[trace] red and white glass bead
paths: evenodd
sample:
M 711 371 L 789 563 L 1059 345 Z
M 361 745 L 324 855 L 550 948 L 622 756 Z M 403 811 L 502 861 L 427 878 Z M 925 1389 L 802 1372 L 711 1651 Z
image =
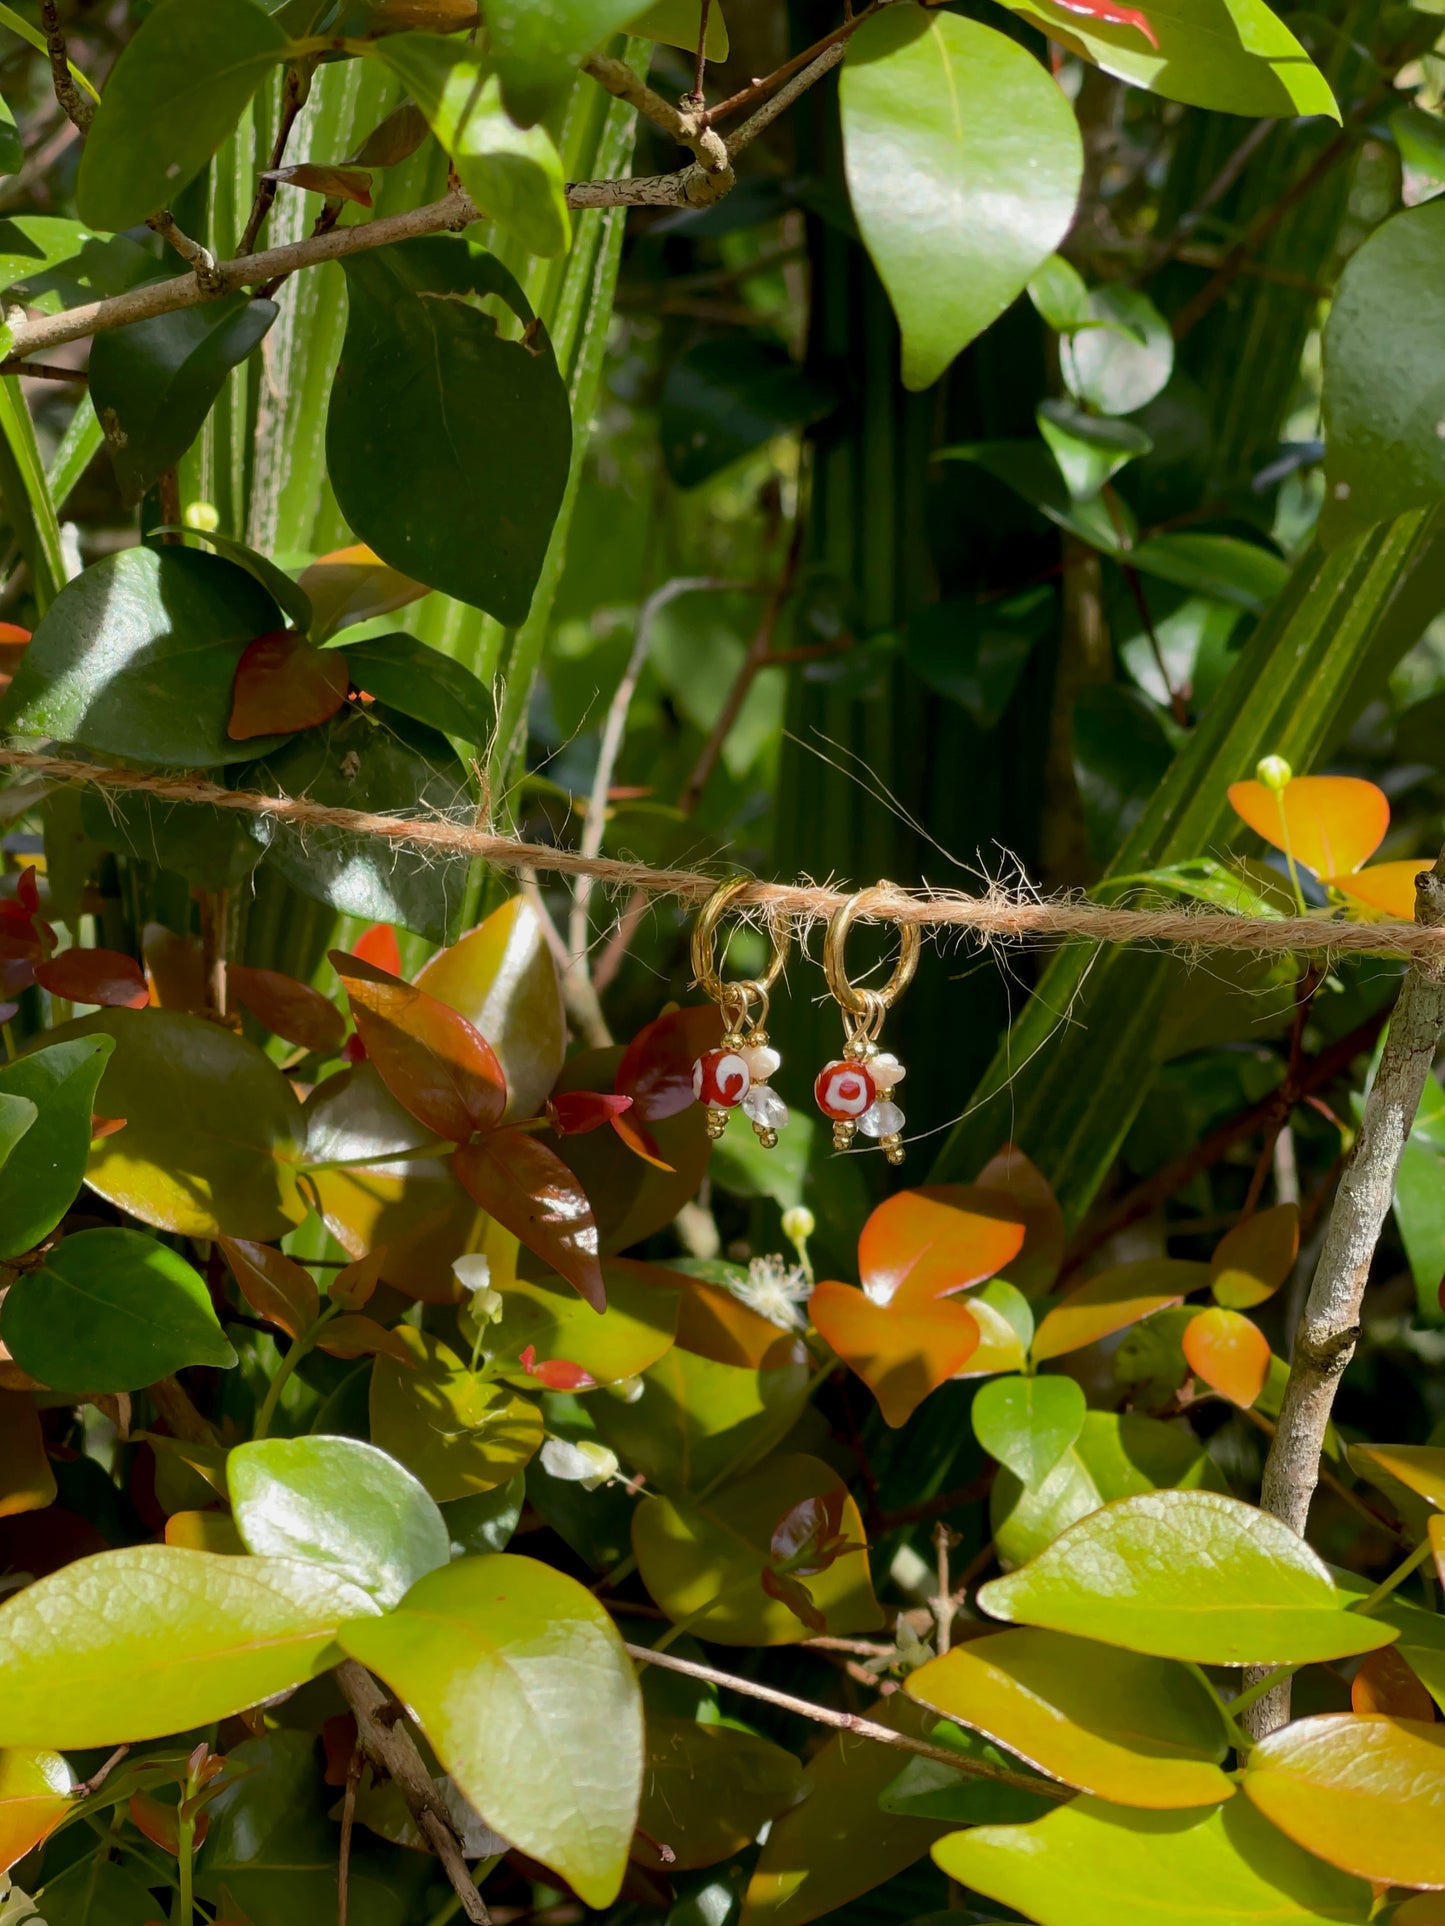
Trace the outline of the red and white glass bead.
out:
M 872 1106 L 877 1096 L 877 1086 L 870 1067 L 860 1062 L 840 1058 L 826 1064 L 815 1081 L 815 1097 L 821 1112 L 834 1121 L 855 1122 Z
M 696 1101 L 711 1108 L 732 1109 L 742 1104 L 752 1085 L 752 1075 L 744 1051 L 724 1048 L 705 1053 L 696 1060 L 693 1069 L 693 1090 Z

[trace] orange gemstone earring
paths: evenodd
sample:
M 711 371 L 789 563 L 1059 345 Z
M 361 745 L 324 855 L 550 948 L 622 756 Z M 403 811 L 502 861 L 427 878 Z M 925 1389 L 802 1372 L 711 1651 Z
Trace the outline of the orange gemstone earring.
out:
M 892 976 L 880 990 L 859 988 L 848 980 L 845 963 L 846 940 L 854 919 L 870 898 L 891 887 L 881 882 L 876 891 L 863 891 L 849 898 L 831 917 L 824 943 L 824 969 L 829 988 L 842 1013 L 846 1041 L 843 1056 L 826 1064 L 815 1081 L 815 1097 L 821 1112 L 833 1122 L 834 1149 L 847 1150 L 857 1133 L 877 1139 L 889 1162 L 897 1166 L 905 1160 L 901 1134 L 906 1119 L 891 1094 L 907 1073 L 897 1057 L 880 1049 L 877 1040 L 885 1015 L 914 977 L 922 945 L 917 924 L 900 924 L 900 951 Z
M 742 1108 L 763 1147 L 773 1149 L 789 1117 L 787 1105 L 768 1083 L 781 1064 L 781 1055 L 769 1044 L 765 1029 L 770 993 L 783 969 L 791 942 L 786 924 L 770 923 L 771 957 L 762 977 L 725 984 L 715 968 L 715 939 L 719 922 L 733 900 L 754 880 L 744 875 L 719 886 L 700 913 L 692 937 L 693 982 L 722 1010 L 725 1031 L 719 1046 L 697 1058 L 693 1070 L 694 1099 L 707 1107 L 707 1135 L 714 1140 L 722 1136 L 732 1109 Z M 756 1015 L 748 1015 L 752 1005 L 757 1005 Z

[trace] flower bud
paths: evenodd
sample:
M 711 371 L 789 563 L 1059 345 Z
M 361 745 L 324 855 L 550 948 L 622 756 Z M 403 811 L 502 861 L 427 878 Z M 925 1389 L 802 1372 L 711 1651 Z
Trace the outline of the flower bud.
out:
M 604 1387 L 608 1393 L 628 1405 L 635 1403 L 642 1397 L 645 1387 L 641 1376 L 632 1376 L 609 1384 Z
M 781 1226 L 784 1234 L 795 1246 L 804 1243 L 812 1236 L 816 1228 L 816 1220 L 813 1212 L 804 1205 L 797 1205 L 786 1210 L 782 1215 Z
M 205 533 L 215 532 L 221 523 L 218 508 L 210 502 L 197 501 L 189 504 L 184 510 L 183 521 L 187 527 Z
M 549 1437 L 543 1443 L 540 1456 L 543 1468 L 550 1476 L 562 1480 L 580 1483 L 585 1490 L 595 1490 L 617 1475 L 620 1467 L 616 1454 L 600 1443 L 585 1439 L 575 1443 L 558 1437 Z
M 1261 759 L 1256 766 L 1256 779 L 1275 793 L 1280 793 L 1292 779 L 1293 771 L 1287 760 L 1280 755 L 1270 755 Z

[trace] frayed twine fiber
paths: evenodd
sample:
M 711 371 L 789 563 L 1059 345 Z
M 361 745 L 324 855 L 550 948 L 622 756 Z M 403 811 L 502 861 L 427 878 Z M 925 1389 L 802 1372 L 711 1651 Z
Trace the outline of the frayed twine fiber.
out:
M 1262 954 L 1369 954 L 1440 963 L 1445 957 L 1445 930 L 1395 922 L 1354 923 L 1299 917 L 1264 919 L 1202 908 L 1154 909 L 1108 908 L 1077 898 L 1035 899 L 992 885 L 982 897 L 951 891 L 908 891 L 886 885 L 866 891 L 858 919 L 961 930 L 985 942 L 1072 938 L 1112 944 L 1157 943 Z M 298 797 L 231 790 L 196 775 L 122 769 L 29 751 L 0 748 L 0 765 L 56 783 L 84 783 L 109 791 L 148 794 L 164 802 L 202 804 L 310 828 L 330 828 L 403 846 L 480 859 L 500 869 L 591 877 L 604 886 L 701 903 L 717 887 L 718 877 L 695 869 L 663 869 L 504 836 L 441 818 L 410 818 L 328 806 Z M 830 916 L 851 894 L 832 887 L 758 882 L 739 894 L 737 908 L 756 908 L 773 917 L 809 921 Z

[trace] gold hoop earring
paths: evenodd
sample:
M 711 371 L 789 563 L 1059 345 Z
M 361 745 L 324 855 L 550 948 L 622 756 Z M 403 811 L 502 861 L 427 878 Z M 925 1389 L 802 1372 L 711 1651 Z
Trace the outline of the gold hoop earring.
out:
M 765 1028 L 771 991 L 782 973 L 791 942 L 786 925 L 769 922 L 771 957 L 762 977 L 724 983 L 716 968 L 716 934 L 721 919 L 734 900 L 754 879 L 745 875 L 718 886 L 700 913 L 692 935 L 693 982 L 722 1010 L 725 1031 L 719 1047 L 698 1057 L 692 1070 L 695 1101 L 707 1107 L 707 1135 L 715 1140 L 722 1136 L 732 1109 L 742 1108 L 763 1147 L 773 1149 L 789 1117 L 787 1105 L 768 1083 L 781 1064 L 781 1055 L 769 1044 Z
M 879 1049 L 877 1039 L 887 1012 L 911 982 L 919 959 L 922 941 L 917 924 L 899 924 L 900 951 L 892 976 L 879 991 L 857 987 L 848 978 L 845 962 L 846 939 L 856 915 L 891 884 L 880 883 L 875 890 L 855 893 L 832 915 L 824 942 L 824 969 L 829 988 L 842 1013 L 845 1036 L 844 1055 L 826 1064 L 815 1081 L 815 1097 L 821 1112 L 833 1122 L 834 1149 L 847 1150 L 858 1132 L 876 1139 L 891 1165 L 905 1161 L 901 1133 L 906 1119 L 891 1094 L 907 1073 L 897 1057 Z

